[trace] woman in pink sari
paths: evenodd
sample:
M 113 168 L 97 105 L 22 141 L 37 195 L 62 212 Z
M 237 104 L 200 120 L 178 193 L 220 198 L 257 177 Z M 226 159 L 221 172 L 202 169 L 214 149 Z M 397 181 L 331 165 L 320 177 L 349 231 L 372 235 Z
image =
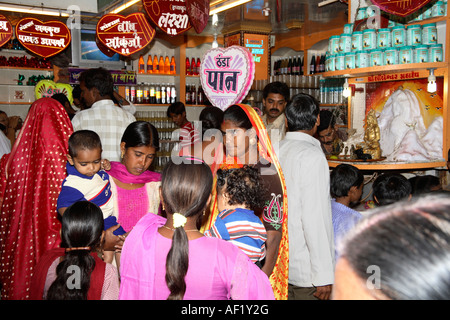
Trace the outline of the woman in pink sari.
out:
M 56 204 L 62 182 L 66 175 L 65 165 L 67 160 L 66 155 L 68 151 L 68 139 L 73 131 L 71 122 L 63 106 L 53 99 L 49 98 L 41 98 L 32 104 L 22 128 L 10 154 L 3 157 L 1 163 L 1 192 L 0 197 L 2 201 L 0 216 L 0 276 L 2 287 L 1 299 L 29 299 L 30 281 L 36 264 L 40 257 L 48 250 L 59 246 L 60 242 L 59 232 L 61 225 L 57 217 Z
M 211 198 L 211 192 L 213 180 L 211 169 L 203 161 L 192 158 L 175 158 L 168 163 L 163 171 L 161 185 L 161 197 L 168 219 L 149 213 L 137 223 L 126 239 L 122 250 L 121 269 L 121 284 L 119 299 L 161 300 L 166 299 L 173 300 L 244 299 L 248 300 L 263 299 L 274 299 L 272 288 L 268 278 L 238 247 L 221 239 L 205 237 L 196 227 L 205 211 Z

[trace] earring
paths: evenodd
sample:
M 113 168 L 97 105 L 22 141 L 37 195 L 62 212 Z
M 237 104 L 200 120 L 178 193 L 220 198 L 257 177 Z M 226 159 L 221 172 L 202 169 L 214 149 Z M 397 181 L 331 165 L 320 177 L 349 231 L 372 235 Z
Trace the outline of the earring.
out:
M 122 151 L 121 151 L 121 158 L 122 160 L 124 156 L 124 152 Z

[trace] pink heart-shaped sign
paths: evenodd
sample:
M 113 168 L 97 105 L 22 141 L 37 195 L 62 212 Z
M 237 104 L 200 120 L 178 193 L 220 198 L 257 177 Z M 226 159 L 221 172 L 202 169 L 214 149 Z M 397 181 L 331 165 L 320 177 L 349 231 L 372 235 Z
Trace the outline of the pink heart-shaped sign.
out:
M 210 102 L 215 106 L 224 110 L 234 104 L 240 103 L 247 94 L 253 82 L 255 73 L 255 64 L 252 54 L 246 48 L 239 46 L 232 46 L 227 48 L 214 48 L 207 51 L 204 56 L 201 65 L 200 76 L 203 89 Z
M 151 27 L 143 13 L 134 13 L 125 17 L 118 14 L 108 14 L 103 16 L 97 23 L 96 32 L 97 37 L 106 48 L 124 56 L 129 56 L 145 48 L 153 39 L 155 35 L 155 30 Z
M 70 31 L 66 25 L 59 21 L 51 21 L 43 22 L 34 18 L 27 17 L 20 20 L 16 25 L 16 37 L 24 48 L 44 58 L 47 58 L 55 55 L 61 52 L 67 48 L 71 41 L 71 35 Z
M 209 17 L 210 5 L 209 0 L 186 0 L 186 5 L 187 11 L 190 21 L 194 28 L 197 33 L 201 33 L 207 25 Z
M 189 30 L 192 26 L 190 23 L 185 2 L 183 1 L 161 0 L 142 0 L 143 5 L 148 15 L 153 22 L 157 26 L 168 35 L 177 35 Z

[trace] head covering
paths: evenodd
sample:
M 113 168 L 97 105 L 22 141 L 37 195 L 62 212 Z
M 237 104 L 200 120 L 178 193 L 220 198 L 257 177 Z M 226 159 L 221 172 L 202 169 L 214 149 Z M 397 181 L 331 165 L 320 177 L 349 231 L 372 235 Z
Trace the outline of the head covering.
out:
M 159 173 L 146 170 L 137 176 L 132 174 L 128 172 L 125 165 L 119 162 L 111 161 L 111 168 L 108 172 L 108 174 L 123 183 L 131 184 L 132 183 L 137 184 L 144 183 L 148 183 L 156 181 L 161 181 L 161 174 Z
M 56 205 L 62 183 L 66 175 L 66 165 L 68 149 L 68 140 L 73 131 L 72 125 L 66 111 L 56 100 L 49 98 L 42 98 L 35 101 L 31 106 L 22 128 L 10 154 L 3 157 L 1 162 L 0 201 L 2 199 L 0 217 L 0 278 L 2 285 L 2 299 L 29 299 L 30 280 L 37 261 L 48 250 L 58 246 L 60 242 L 59 232 L 61 225 L 57 217 Z
M 266 128 L 262 120 L 255 110 L 251 106 L 243 104 L 238 104 L 246 113 L 253 126 L 256 130 L 258 137 L 258 152 L 260 157 L 270 162 L 275 166 L 283 191 L 283 199 L 282 218 L 282 237 L 279 248 L 277 260 L 270 279 L 274 293 L 276 299 L 287 299 L 288 281 L 288 254 L 289 248 L 288 243 L 287 220 L 287 195 L 284 177 L 282 172 L 281 167 L 268 135 Z M 211 211 L 207 221 L 202 225 L 202 231 L 209 230 L 213 224 L 218 214 L 217 204 L 216 182 L 215 178 L 212 192 Z M 229 159 L 223 159 L 222 164 L 216 167 L 230 168 L 230 165 L 238 167 L 242 165 L 238 160 L 232 161 Z M 213 172 L 214 176 L 216 172 Z

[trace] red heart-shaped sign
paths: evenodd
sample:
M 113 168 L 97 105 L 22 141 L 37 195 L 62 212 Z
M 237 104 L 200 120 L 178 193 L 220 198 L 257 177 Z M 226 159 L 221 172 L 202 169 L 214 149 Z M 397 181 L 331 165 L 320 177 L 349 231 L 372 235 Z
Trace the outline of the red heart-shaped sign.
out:
M 66 25 L 59 21 L 51 21 L 43 22 L 34 18 L 27 17 L 20 20 L 16 26 L 16 37 L 24 48 L 44 58 L 47 58 L 55 55 L 61 52 L 67 48 L 71 41 L 71 35 L 70 31 Z
M 10 22 L 5 16 L 1 15 L 0 16 L 0 47 L 7 43 L 11 38 L 13 34 L 13 30 L 12 26 Z
M 168 35 L 177 35 L 188 30 L 192 27 L 189 20 L 186 5 L 184 1 L 160 0 L 142 0 L 145 9 L 152 22 Z
M 186 3 L 187 11 L 190 21 L 194 28 L 197 33 L 201 33 L 207 25 L 209 17 L 210 5 L 209 0 L 187 0 Z
M 153 39 L 155 35 L 155 30 L 151 27 L 143 13 L 134 13 L 125 17 L 117 14 L 108 14 L 103 16 L 97 23 L 96 32 L 97 37 L 106 48 L 124 56 L 129 56 L 145 48 Z
M 409 15 L 415 12 L 430 2 L 432 0 L 402 0 L 398 1 L 376 0 L 372 0 L 372 3 L 378 6 L 382 10 L 389 13 L 393 14 L 397 16 L 404 17 Z

